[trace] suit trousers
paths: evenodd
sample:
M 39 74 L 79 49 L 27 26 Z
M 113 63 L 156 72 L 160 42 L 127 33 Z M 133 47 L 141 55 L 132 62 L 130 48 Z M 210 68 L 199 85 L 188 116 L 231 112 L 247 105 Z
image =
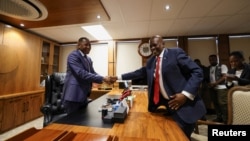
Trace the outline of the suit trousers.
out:
M 227 109 L 228 105 L 228 102 L 227 97 L 228 89 L 222 89 L 217 91 L 218 93 L 218 103 L 221 109 L 222 117 L 224 123 L 227 124 L 228 118 L 228 107 Z
M 79 110 L 82 108 L 86 107 L 88 104 L 88 102 L 79 102 L 67 101 L 67 100 L 63 102 L 63 103 L 65 110 L 66 113 L 69 114 Z
M 220 92 L 221 91 L 225 91 L 222 89 L 209 88 L 209 93 L 214 107 L 216 114 L 217 117 L 215 118 L 222 120 L 222 108 L 220 107 L 218 97 L 219 99 L 218 95 Z

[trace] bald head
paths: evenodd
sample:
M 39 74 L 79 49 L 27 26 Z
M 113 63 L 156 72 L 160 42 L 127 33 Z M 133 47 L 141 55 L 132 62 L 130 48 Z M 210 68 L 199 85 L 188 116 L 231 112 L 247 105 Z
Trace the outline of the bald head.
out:
M 163 50 L 165 46 L 164 47 L 164 42 L 161 36 L 159 35 L 154 35 L 156 36 L 152 36 L 149 41 L 151 52 L 152 50 L 153 55 L 158 56 L 159 56 L 162 51 Z

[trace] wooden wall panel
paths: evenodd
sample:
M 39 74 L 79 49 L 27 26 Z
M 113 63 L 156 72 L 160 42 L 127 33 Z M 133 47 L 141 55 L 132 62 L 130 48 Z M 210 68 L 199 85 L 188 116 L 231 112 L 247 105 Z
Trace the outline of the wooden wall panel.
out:
M 108 75 L 111 76 L 115 75 L 115 67 L 114 65 L 116 64 L 116 60 L 115 51 L 116 53 L 115 43 L 110 41 L 108 43 Z
M 188 41 L 187 37 L 183 36 L 179 36 L 181 37 L 178 37 L 178 44 L 179 42 L 178 47 L 182 48 L 188 55 Z
M 5 57 L 1 57 L 0 64 L 1 64 L 0 68 L 8 66 L 9 65 L 5 63 L 6 61 L 18 64 L 14 69 L 7 72 L 0 73 L 0 95 L 29 91 L 35 90 L 39 89 L 39 83 L 40 85 L 39 79 L 40 73 L 41 43 L 41 38 L 31 34 L 13 27 L 9 28 L 5 27 L 3 23 L 0 27 L 4 27 L 3 35 L 3 39 L 2 44 L 4 44 L 4 47 L 1 47 L 0 50 L 1 51 L 8 49 L 12 51 L 4 54 Z M 9 60 L 10 57 L 13 60 Z
M 229 63 L 230 45 L 229 44 L 229 35 L 219 35 L 218 38 L 218 53 L 220 61 L 220 63 L 225 64 L 229 67 L 230 66 Z

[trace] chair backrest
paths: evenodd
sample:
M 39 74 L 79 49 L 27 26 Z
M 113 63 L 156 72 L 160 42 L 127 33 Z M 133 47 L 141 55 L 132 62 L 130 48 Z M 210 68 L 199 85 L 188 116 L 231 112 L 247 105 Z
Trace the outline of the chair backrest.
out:
M 228 123 L 226 124 L 235 125 L 243 125 L 250 124 L 250 110 L 249 106 L 250 100 L 250 86 L 235 86 L 231 88 L 228 93 Z
M 64 107 L 62 103 L 63 91 L 63 87 L 66 74 L 67 73 L 58 72 L 54 72 L 54 73 L 48 76 L 45 83 L 45 92 L 46 90 L 45 99 L 45 103 L 51 105 L 52 111 L 52 112 L 56 114 L 57 113 L 61 113 L 64 109 Z

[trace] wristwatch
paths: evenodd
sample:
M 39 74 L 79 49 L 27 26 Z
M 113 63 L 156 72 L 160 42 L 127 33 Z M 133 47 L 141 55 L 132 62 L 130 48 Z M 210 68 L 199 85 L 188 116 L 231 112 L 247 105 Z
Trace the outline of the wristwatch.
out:
M 152 51 L 151 51 L 149 43 L 143 42 L 145 43 L 141 43 L 138 47 L 138 52 L 141 56 L 146 58 L 151 56 L 152 55 Z

